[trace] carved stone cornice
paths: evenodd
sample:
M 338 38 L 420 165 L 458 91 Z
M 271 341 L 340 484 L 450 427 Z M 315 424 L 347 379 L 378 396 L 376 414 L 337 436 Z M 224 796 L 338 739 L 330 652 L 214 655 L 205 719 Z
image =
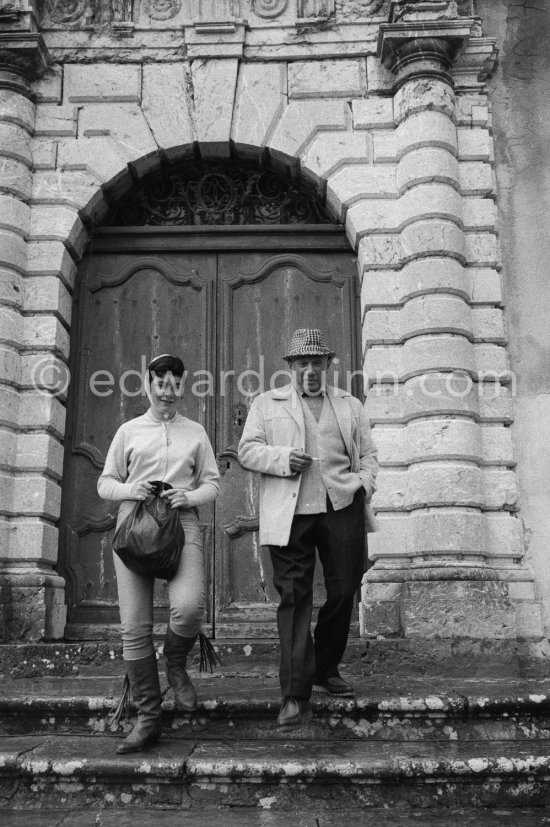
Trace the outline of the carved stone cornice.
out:
M 45 43 L 41 34 L 34 32 L 15 32 L 0 32 L 0 88 L 8 88 L 30 97 L 30 83 L 46 72 L 52 65 Z
M 393 22 L 380 25 L 378 41 L 378 55 L 386 68 L 396 75 L 396 89 L 407 81 L 421 77 L 436 77 L 452 84 L 450 69 L 455 57 L 465 42 L 469 40 L 476 29 L 475 21 L 468 18 L 460 19 L 426 20 L 421 21 Z

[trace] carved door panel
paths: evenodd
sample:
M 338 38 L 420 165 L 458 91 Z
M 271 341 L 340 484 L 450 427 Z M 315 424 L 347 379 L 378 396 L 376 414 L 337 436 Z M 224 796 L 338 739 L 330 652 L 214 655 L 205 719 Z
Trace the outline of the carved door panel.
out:
M 257 478 L 240 467 L 235 456 L 251 395 L 269 386 L 274 374 L 287 368 L 281 357 L 295 327 L 315 325 L 327 331 L 345 370 L 357 366 L 355 264 L 348 252 L 330 250 L 331 241 L 319 242 L 329 250 L 296 252 L 295 242 L 288 252 L 272 253 L 274 238 L 264 239 L 263 252 L 213 250 L 205 253 L 206 237 L 188 240 L 181 252 L 166 251 L 159 240 L 158 253 L 136 251 L 138 244 L 158 244 L 141 235 L 131 239 L 125 252 L 97 252 L 82 263 L 72 339 L 71 384 L 60 527 L 60 573 L 66 578 L 69 616 L 67 636 L 79 638 L 105 636 L 119 620 L 117 594 L 111 546 L 117 507 L 98 498 L 96 486 L 109 444 L 119 424 L 146 411 L 149 402 L 141 391 L 141 374 L 150 356 L 171 350 L 181 353 L 189 371 L 183 412 L 204 425 L 214 446 L 222 474 L 221 494 L 215 506 L 201 510 L 209 592 L 209 617 L 217 636 L 275 636 L 275 597 L 268 549 L 257 544 Z M 167 602 L 162 581 L 156 583 L 156 621 L 167 620 Z M 316 572 L 316 603 L 323 599 L 322 577 Z M 339 370 L 339 383 L 346 388 L 347 376 Z M 261 247 L 262 239 L 255 234 L 251 242 Z M 281 373 L 275 380 L 280 385 L 286 380 Z
M 355 278 L 355 262 L 347 252 L 298 253 L 276 253 L 226 253 L 220 257 L 218 267 L 218 352 L 220 383 L 217 412 L 217 450 L 223 474 L 221 493 L 216 505 L 216 633 L 218 637 L 240 635 L 269 637 L 275 634 L 276 593 L 272 584 L 272 571 L 268 548 L 258 545 L 257 475 L 241 469 L 236 459 L 236 452 L 251 396 L 259 390 L 269 389 L 271 380 L 278 386 L 288 381 L 282 356 L 292 333 L 297 327 L 319 327 L 327 331 L 343 369 L 352 371 L 357 365 Z M 315 581 L 315 601 L 318 606 L 324 595 L 321 572 L 317 569 Z M 334 379 L 346 388 L 347 375 L 342 369 Z
M 98 636 L 101 624 L 118 623 L 118 603 L 111 545 L 117 507 L 99 498 L 96 486 L 111 439 L 121 423 L 143 413 L 148 407 L 148 400 L 142 391 L 140 374 L 152 355 L 170 351 L 184 353 L 190 366 L 199 366 L 214 373 L 214 343 L 213 320 L 216 254 L 165 254 L 157 257 L 132 254 L 89 256 L 81 267 L 72 353 L 71 376 L 77 387 L 71 388 L 65 456 L 62 508 L 60 523 L 60 573 L 66 578 L 69 615 L 68 634 L 74 627 L 76 636 L 87 637 L 87 625 L 95 626 L 92 636 Z M 184 413 L 200 422 L 212 433 L 212 397 L 186 394 Z M 156 601 L 158 620 L 166 619 L 166 601 L 161 581 L 157 581 Z M 212 509 L 201 517 L 206 544 L 211 544 Z

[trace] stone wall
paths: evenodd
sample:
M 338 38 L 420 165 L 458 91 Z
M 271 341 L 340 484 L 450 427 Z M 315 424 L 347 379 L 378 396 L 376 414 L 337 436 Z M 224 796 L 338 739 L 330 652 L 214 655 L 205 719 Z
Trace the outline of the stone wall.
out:
M 261 19 L 247 29 L 230 6 L 224 19 L 194 25 L 154 27 L 113 18 L 90 34 L 51 19 L 44 21 L 44 39 L 55 64 L 33 84 L 34 99 L 5 85 L 0 110 L 5 163 L 14 169 L 2 198 L 3 332 L 2 336 L 4 477 L 1 528 L 3 603 L 13 638 L 63 635 L 62 582 L 55 577 L 65 397 L 48 393 L 48 380 L 62 374 L 68 357 L 72 288 L 91 227 L 137 178 L 157 168 L 164 159 L 175 161 L 198 149 L 205 160 L 238 155 L 268 158 L 273 166 L 316 185 L 335 221 L 341 221 L 359 261 L 365 367 L 371 386 L 368 404 L 382 465 L 375 502 L 383 529 L 370 540 L 373 563 L 363 587 L 362 628 L 368 636 L 539 638 L 541 631 L 531 572 L 523 564 L 523 535 L 517 516 L 517 479 L 510 427 L 513 413 L 502 306 L 491 123 L 485 78 L 495 52 L 474 18 L 458 16 L 455 2 L 392 4 L 389 24 L 387 3 L 363 3 L 366 18 L 357 20 L 358 3 L 346 17 L 343 4 L 300 4 L 301 12 L 325 11 L 322 24 L 303 28 L 303 19 Z M 24 629 L 25 606 L 38 606 L 33 624 Z M 256 12 L 274 5 L 255 3 Z M 37 602 L 36 588 L 47 590 Z
M 519 512 L 526 539 L 526 557 L 536 575 L 537 593 L 542 600 L 546 635 L 550 626 L 550 512 L 550 375 L 548 364 L 550 349 L 548 261 L 550 257 L 550 233 L 548 211 L 550 192 L 550 117 L 547 96 L 550 80 L 550 55 L 547 47 L 550 34 L 550 7 L 544 3 L 491 2 L 480 0 L 478 7 L 487 34 L 496 38 L 500 47 L 499 62 L 490 83 L 499 200 L 504 289 L 510 360 L 516 383 L 513 435 L 518 462 L 518 476 L 520 489 Z

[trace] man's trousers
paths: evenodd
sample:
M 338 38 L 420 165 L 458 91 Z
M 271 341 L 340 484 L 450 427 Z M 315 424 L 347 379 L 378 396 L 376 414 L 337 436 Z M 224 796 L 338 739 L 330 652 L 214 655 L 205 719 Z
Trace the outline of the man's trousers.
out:
M 309 699 L 314 677 L 321 679 L 335 675 L 346 648 L 355 594 L 360 585 L 364 568 L 364 493 L 362 488 L 355 495 L 352 504 L 335 512 L 327 496 L 327 513 L 294 516 L 288 546 L 269 546 L 274 572 L 274 584 L 280 596 L 277 618 L 280 646 L 280 681 L 282 696 Z M 313 600 L 313 580 L 317 549 L 322 566 L 327 598 L 319 612 L 313 640 L 311 634 L 311 624 Z

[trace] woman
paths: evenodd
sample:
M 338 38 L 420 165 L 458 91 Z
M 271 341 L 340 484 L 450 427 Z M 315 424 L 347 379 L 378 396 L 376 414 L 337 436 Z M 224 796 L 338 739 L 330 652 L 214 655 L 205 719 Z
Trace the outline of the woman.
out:
M 184 367 L 182 360 L 167 353 L 153 359 L 148 365 L 145 384 L 151 407 L 145 414 L 123 424 L 117 431 L 109 448 L 103 472 L 98 482 L 98 491 L 101 498 L 120 502 L 117 526 L 133 507 L 134 501 L 145 499 L 154 488 L 150 481 L 165 481 L 173 487 L 161 494 L 178 510 L 185 535 L 185 542 L 178 571 L 168 583 L 170 615 L 164 646 L 168 682 L 173 687 L 177 708 L 192 712 L 197 706 L 197 696 L 186 669 L 187 658 L 199 634 L 206 607 L 204 562 L 197 506 L 213 501 L 219 493 L 219 473 L 212 448 L 204 428 L 199 424 L 182 416 L 177 409 L 183 393 Z M 137 722 L 128 736 L 117 748 L 118 753 L 136 752 L 157 740 L 160 732 L 161 694 L 153 637 L 153 600 L 154 578 L 133 573 L 114 553 L 122 629 L 123 653 L 133 698 L 138 710 Z

